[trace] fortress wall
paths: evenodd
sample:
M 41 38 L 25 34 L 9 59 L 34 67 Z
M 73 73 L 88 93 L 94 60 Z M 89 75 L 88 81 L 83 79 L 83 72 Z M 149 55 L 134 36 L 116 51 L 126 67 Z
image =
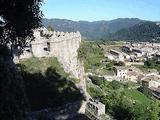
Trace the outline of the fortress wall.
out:
M 74 77 L 79 78 L 78 71 L 79 68 L 77 56 L 78 55 L 77 52 L 78 49 L 80 44 L 81 37 L 79 34 L 79 36 L 75 33 L 66 33 L 67 35 L 64 34 L 62 37 L 60 37 L 59 41 L 55 43 L 57 47 L 59 48 L 56 48 L 54 47 L 53 50 L 55 57 L 57 57 L 60 62 L 63 66 L 65 71 L 72 74 Z M 57 49 L 58 49 L 58 51 L 54 50 Z M 79 38 L 80 36 L 80 40 Z M 53 43 L 51 43 L 53 44 L 55 44 Z M 56 46 L 54 45 L 52 45 L 54 46 Z
M 75 33 L 71 32 L 72 33 L 65 32 L 67 33 L 61 32 L 50 32 L 45 29 L 38 29 L 40 30 L 35 30 L 34 34 L 35 40 L 31 42 L 31 49 L 32 53 L 28 53 L 24 52 L 23 56 L 23 58 L 21 54 L 20 59 L 22 59 L 27 58 L 32 56 L 39 57 L 57 57 L 58 60 L 62 65 L 65 71 L 71 74 L 73 77 L 80 78 L 81 71 L 81 67 L 80 63 L 77 58 L 78 54 L 77 51 L 80 45 L 81 41 L 81 34 L 78 32 Z M 40 36 L 40 31 L 43 30 L 43 33 L 49 35 L 53 35 L 48 39 L 44 37 L 46 36 Z M 29 54 L 31 55 L 28 55 Z

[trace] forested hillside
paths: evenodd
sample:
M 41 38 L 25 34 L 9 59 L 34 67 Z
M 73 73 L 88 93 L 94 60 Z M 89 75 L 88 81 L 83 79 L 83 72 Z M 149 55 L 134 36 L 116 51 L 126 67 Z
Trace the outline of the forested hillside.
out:
M 83 37 L 83 38 L 91 40 L 99 39 L 104 38 L 110 33 L 116 32 L 121 29 L 126 28 L 127 28 L 131 27 L 139 23 L 143 22 L 144 21 L 136 18 L 119 18 L 114 20 L 108 21 L 96 21 L 92 22 L 86 21 L 75 21 L 63 19 L 45 19 L 47 18 L 43 19 L 43 25 L 46 27 L 51 26 L 55 29 L 54 30 L 58 31 L 71 32 L 76 31 L 80 31 Z
M 160 37 L 160 29 L 159 25 L 158 25 L 154 22 L 143 22 L 145 23 L 141 23 L 127 29 L 122 29 L 118 31 L 107 36 L 107 39 L 116 40 L 122 40 L 137 41 L 151 41 L 153 39 L 157 39 L 157 37 Z

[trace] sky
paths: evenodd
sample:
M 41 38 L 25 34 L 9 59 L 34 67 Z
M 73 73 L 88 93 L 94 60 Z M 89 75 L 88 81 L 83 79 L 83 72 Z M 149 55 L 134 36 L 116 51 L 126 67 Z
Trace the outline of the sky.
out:
M 118 18 L 138 18 L 146 20 L 156 21 L 160 21 L 160 0 L 44 0 L 44 4 L 42 6 L 42 10 L 45 18 L 53 18 L 68 19 L 77 21 L 82 20 L 92 21 L 105 20 L 110 20 Z

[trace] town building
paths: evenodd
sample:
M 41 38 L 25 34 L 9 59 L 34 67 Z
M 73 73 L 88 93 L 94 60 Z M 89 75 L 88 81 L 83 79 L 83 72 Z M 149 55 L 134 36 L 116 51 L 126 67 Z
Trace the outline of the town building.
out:
M 145 52 L 140 49 L 136 48 L 132 48 L 132 52 L 134 52 L 135 53 L 137 57 L 141 57 L 146 54 L 145 53 Z
M 160 53 L 157 53 L 155 57 L 158 63 L 159 61 L 160 63 Z
M 148 85 L 149 88 L 153 87 L 156 88 L 160 88 L 160 80 L 152 80 L 150 81 L 149 82 L 149 87 Z
M 123 51 L 128 53 L 132 51 L 132 47 L 130 46 L 123 46 L 122 49 Z
M 124 56 L 121 52 L 114 50 L 110 50 L 110 54 L 108 58 L 114 59 L 116 61 L 124 61 Z
M 127 77 L 128 69 L 125 67 L 119 66 L 121 67 L 116 67 L 114 68 L 116 73 L 116 76 L 119 78 L 123 79 L 127 79 Z
M 152 93 L 152 95 L 156 97 L 158 99 L 160 99 L 160 76 L 158 75 L 148 75 L 143 78 L 142 79 L 142 85 L 143 87 L 147 87 Z

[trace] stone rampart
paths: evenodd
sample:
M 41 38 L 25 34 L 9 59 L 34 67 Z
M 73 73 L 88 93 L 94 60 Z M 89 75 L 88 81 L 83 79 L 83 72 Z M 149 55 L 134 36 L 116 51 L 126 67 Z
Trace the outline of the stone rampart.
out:
M 18 58 L 21 59 L 28 58 L 33 56 L 41 58 L 42 57 L 57 57 L 58 61 L 62 64 L 63 67 L 66 72 L 71 74 L 74 77 L 79 78 L 81 77 L 81 73 L 84 71 L 82 66 L 77 58 L 78 54 L 78 52 L 77 51 L 80 45 L 81 41 L 81 36 L 80 32 L 70 32 L 72 33 L 65 32 L 67 33 L 61 32 L 51 32 L 44 28 L 40 28 L 42 29 L 36 29 L 34 32 L 34 34 L 35 40 L 31 42 L 30 46 L 29 51 L 24 51 L 24 53 Z

